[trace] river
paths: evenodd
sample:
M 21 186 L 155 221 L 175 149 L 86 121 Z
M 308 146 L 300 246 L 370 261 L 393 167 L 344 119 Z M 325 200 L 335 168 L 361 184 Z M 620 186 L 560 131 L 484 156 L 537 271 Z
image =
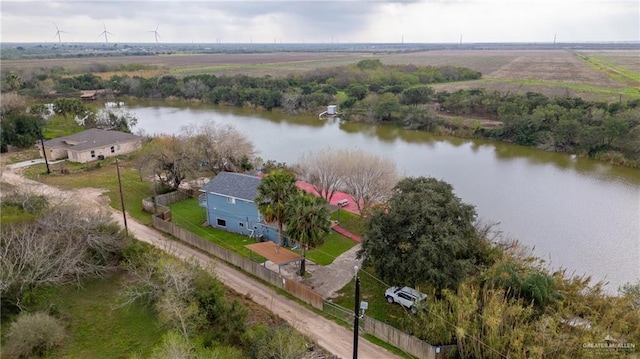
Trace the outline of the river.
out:
M 303 153 L 329 147 L 340 148 L 359 147 L 394 160 L 401 175 L 407 176 L 431 176 L 451 183 L 456 193 L 463 201 L 475 205 L 480 219 L 500 223 L 500 228 L 507 237 L 519 240 L 555 269 L 562 268 L 576 275 L 589 275 L 595 280 L 608 282 L 606 289 L 613 294 L 621 284 L 640 280 L 640 170 L 611 166 L 600 162 L 498 142 L 437 136 L 417 131 L 408 131 L 393 127 L 348 123 L 333 119 L 321 120 L 314 116 L 289 116 L 278 112 L 254 111 L 243 109 L 199 106 L 195 107 L 136 106 L 129 108 L 139 121 L 134 131 L 141 130 L 148 134 L 164 133 L 177 134 L 182 126 L 212 121 L 222 124 L 232 124 L 252 141 L 262 158 L 295 164 Z

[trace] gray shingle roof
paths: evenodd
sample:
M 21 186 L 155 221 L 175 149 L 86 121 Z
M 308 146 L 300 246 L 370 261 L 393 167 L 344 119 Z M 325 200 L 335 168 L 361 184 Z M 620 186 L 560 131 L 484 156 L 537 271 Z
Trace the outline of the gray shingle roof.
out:
M 133 140 L 140 139 L 140 137 L 132 134 L 118 131 L 112 131 L 93 128 L 72 135 L 55 138 L 44 142 L 46 147 L 63 147 L 75 150 L 81 150 L 115 144 L 119 142 L 125 142 Z M 75 145 L 70 144 L 75 142 Z
M 249 175 L 229 172 L 221 172 L 202 187 L 202 191 L 209 193 L 214 193 L 245 200 L 253 201 L 257 195 L 257 189 L 261 181 L 261 178 Z

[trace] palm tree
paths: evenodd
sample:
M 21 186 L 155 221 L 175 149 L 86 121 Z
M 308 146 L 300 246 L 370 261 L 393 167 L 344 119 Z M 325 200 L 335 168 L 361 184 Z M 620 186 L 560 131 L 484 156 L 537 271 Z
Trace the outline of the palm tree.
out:
M 326 201 L 323 199 L 301 191 L 291 198 L 288 204 L 286 214 L 287 235 L 298 240 L 301 245 L 303 258 L 301 262 L 299 275 L 305 275 L 305 263 L 306 251 L 309 246 L 315 246 L 322 243 L 330 230 L 329 210 L 326 207 Z
M 289 172 L 282 170 L 276 170 L 264 176 L 260 184 L 257 189 L 258 194 L 254 201 L 257 205 L 258 209 L 267 222 L 276 221 L 278 225 L 279 244 L 283 246 L 283 224 L 285 216 L 285 211 L 290 197 L 299 191 L 295 184 L 295 175 Z

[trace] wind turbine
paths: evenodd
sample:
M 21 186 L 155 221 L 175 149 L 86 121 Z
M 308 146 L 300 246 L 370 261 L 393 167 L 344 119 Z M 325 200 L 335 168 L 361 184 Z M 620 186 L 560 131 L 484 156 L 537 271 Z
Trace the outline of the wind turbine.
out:
M 61 42 L 61 35 L 59 34 L 64 33 L 66 33 L 66 31 L 63 31 L 59 30 L 59 29 L 56 23 L 54 21 L 54 26 L 56 27 L 56 31 L 57 30 L 55 35 L 53 36 L 56 37 L 57 37 L 59 41 L 60 44 Z
M 158 43 L 158 39 L 160 36 L 157 30 L 158 30 L 159 26 L 159 24 L 158 24 L 155 30 L 147 31 L 150 32 L 154 33 L 155 36 L 155 40 L 156 44 Z
M 107 44 L 108 42 L 108 36 L 106 35 L 113 35 L 112 33 L 108 32 L 106 28 L 106 24 L 103 23 L 104 29 L 104 31 L 97 36 L 101 36 L 104 35 L 105 41 Z

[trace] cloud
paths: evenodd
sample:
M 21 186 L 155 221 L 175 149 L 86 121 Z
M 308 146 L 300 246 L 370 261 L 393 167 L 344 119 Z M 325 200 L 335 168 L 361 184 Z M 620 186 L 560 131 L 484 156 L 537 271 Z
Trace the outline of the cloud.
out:
M 444 0 L 422 1 L 304 1 L 298 0 L 276 1 L 96 1 L 1 1 L 2 42 L 39 42 L 54 41 L 55 30 L 54 21 L 65 32 L 64 41 L 75 42 L 96 42 L 105 25 L 114 35 L 113 42 L 153 42 L 154 38 L 150 31 L 157 27 L 163 42 L 215 42 L 219 39 L 224 42 L 274 42 L 325 42 L 334 40 L 344 42 L 399 42 L 403 36 L 407 42 L 456 42 L 462 32 L 468 42 L 509 41 L 551 41 L 554 32 L 567 41 L 639 41 L 639 5 L 638 1 L 592 0 Z

